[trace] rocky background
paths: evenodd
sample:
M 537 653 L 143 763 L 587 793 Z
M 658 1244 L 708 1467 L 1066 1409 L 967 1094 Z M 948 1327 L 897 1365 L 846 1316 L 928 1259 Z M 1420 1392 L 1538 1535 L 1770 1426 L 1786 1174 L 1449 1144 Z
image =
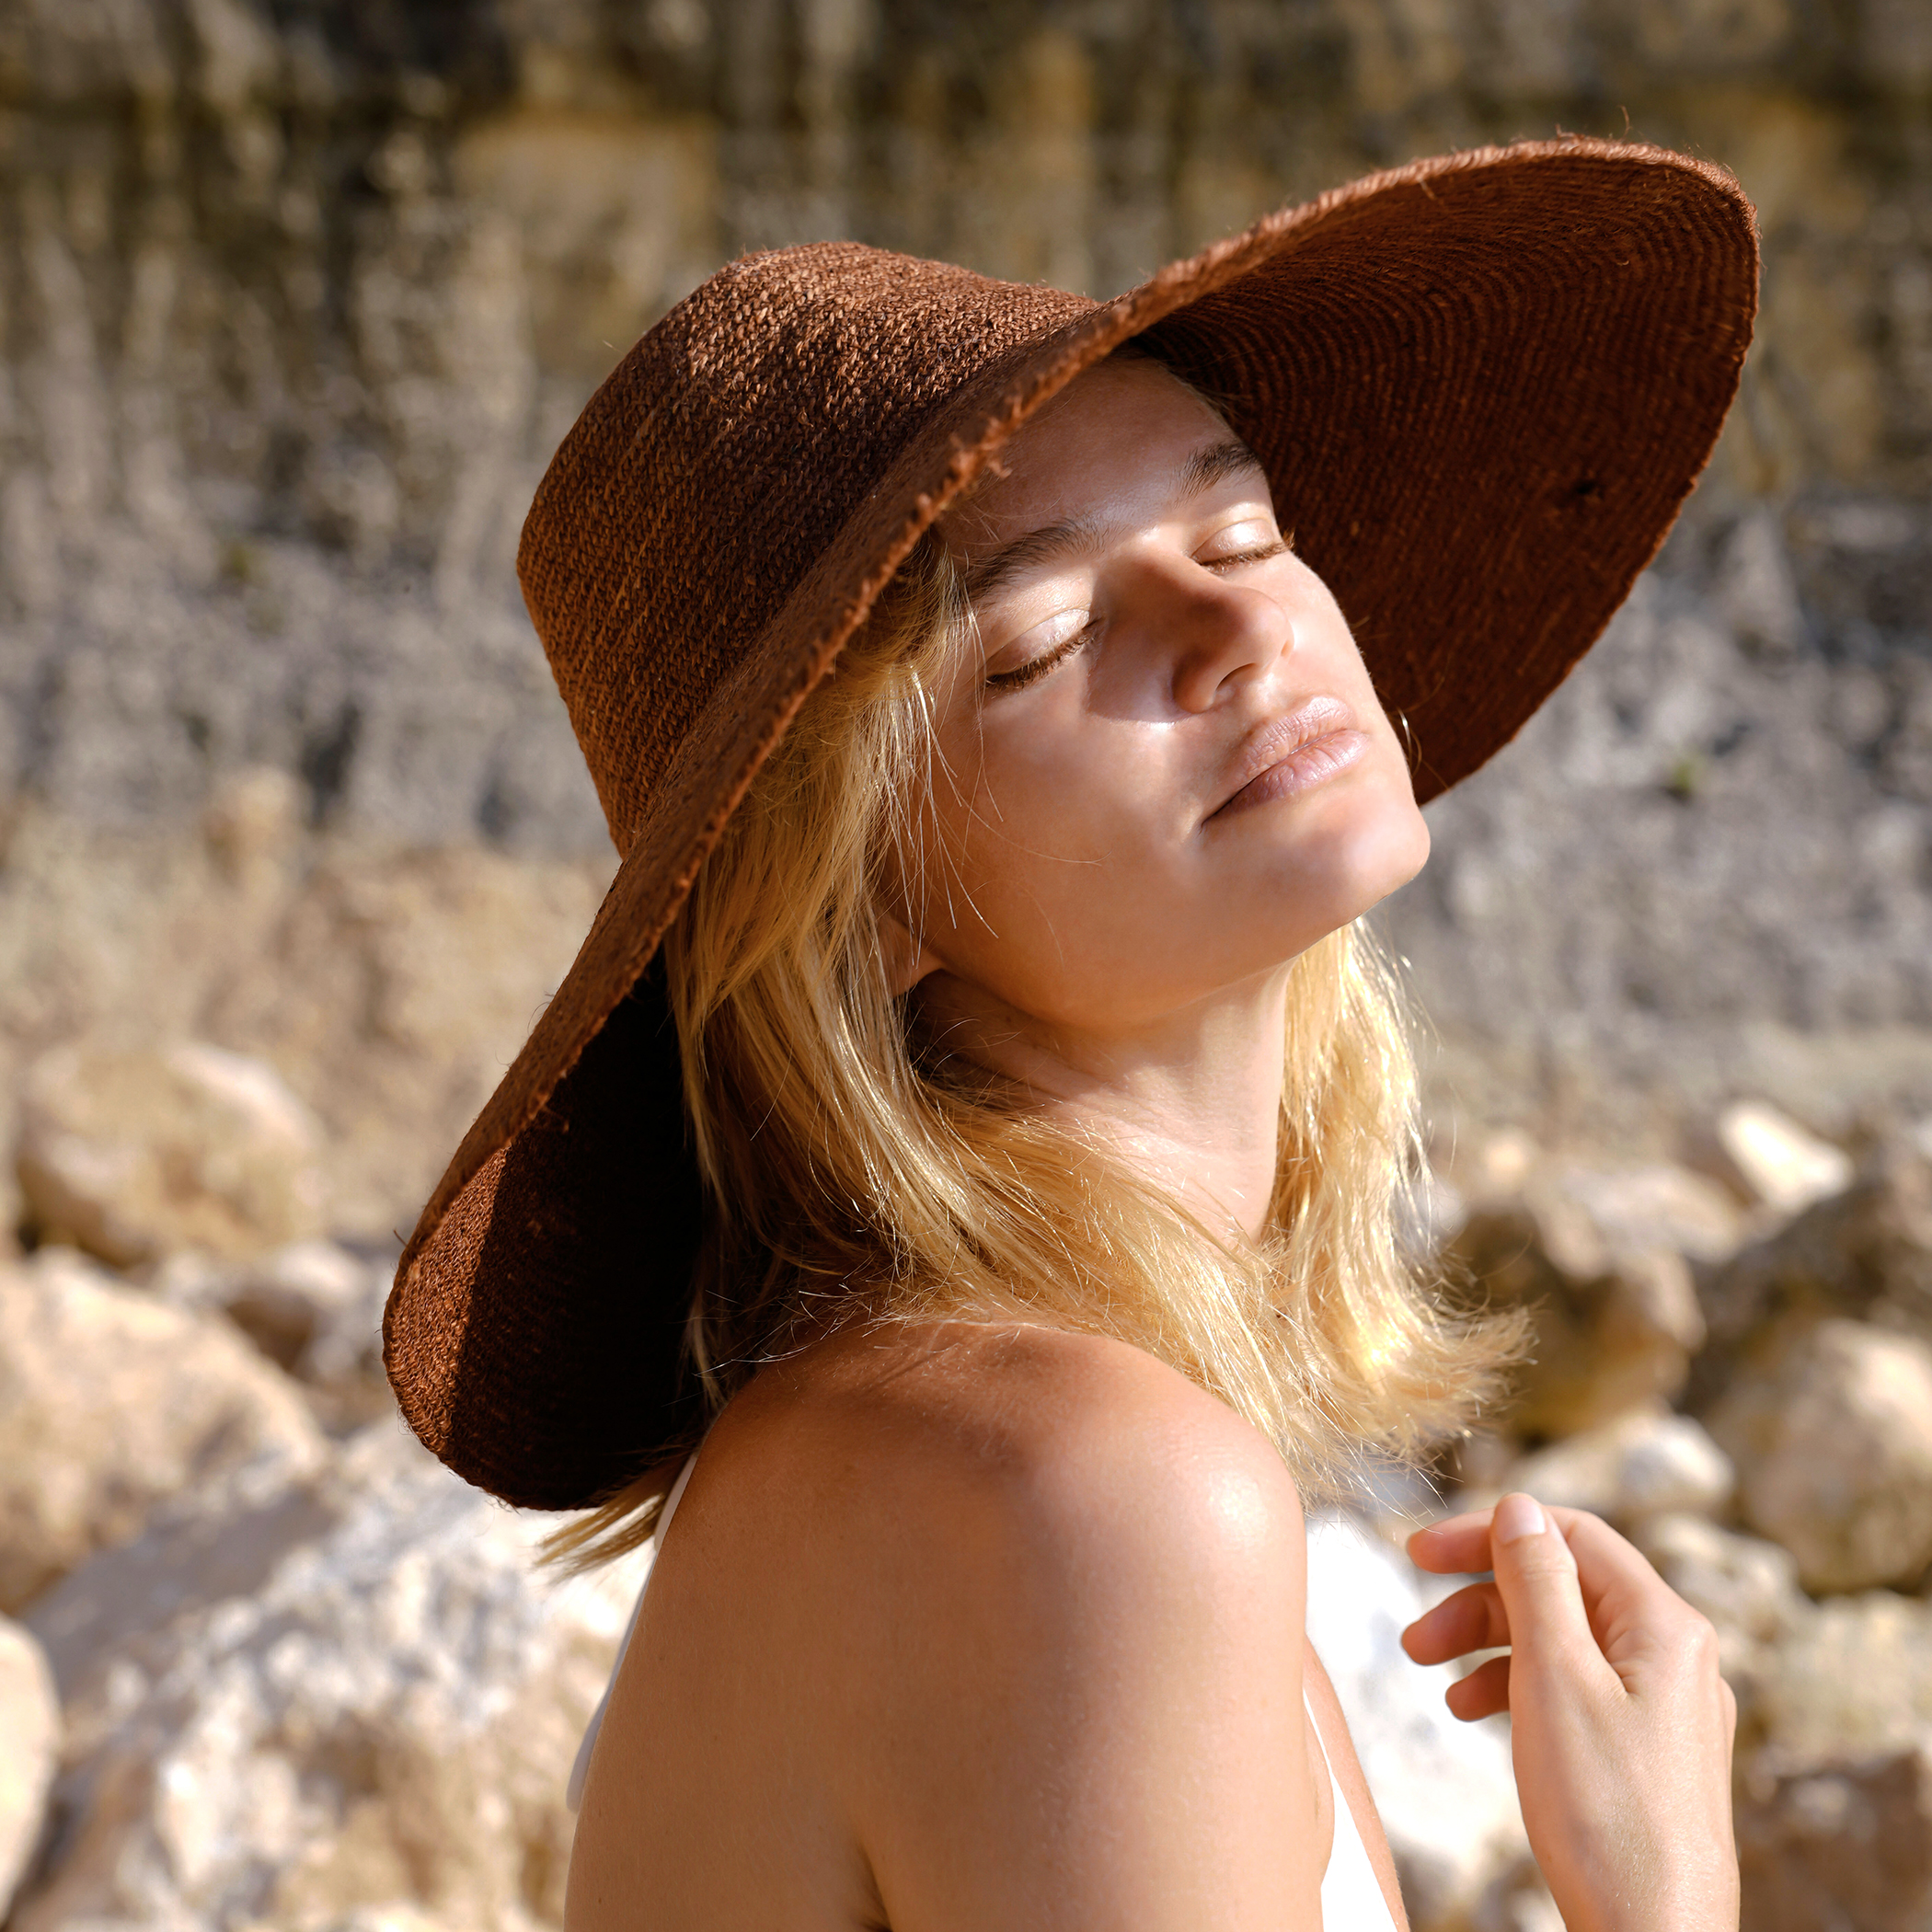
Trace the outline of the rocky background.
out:
M 1739 1811 L 1750 1929 L 1932 1926 L 1932 11 L 1910 0 L 0 0 L 0 1133 L 15 1154 L 1 1174 L 0 1620 L 0 1905 L 9 1927 L 473 1928 L 555 1923 L 569 1844 L 561 1784 L 639 1572 L 561 1586 L 533 1572 L 539 1531 L 466 1493 L 399 1433 L 370 1352 L 388 1262 L 442 1161 L 567 963 L 610 870 L 595 806 L 513 588 L 514 532 L 537 474 L 586 394 L 638 329 L 739 249 L 841 234 L 1105 293 L 1271 205 L 1410 155 L 1514 135 L 1632 131 L 1731 164 L 1761 208 L 1765 321 L 1727 436 L 1675 538 L 1588 664 L 1492 768 L 1432 809 L 1439 857 L 1388 920 L 1433 1021 L 1434 1231 L 1460 1276 L 1536 1305 L 1542 1339 L 1517 1409 L 1422 1487 L 1391 1484 L 1316 1537 L 1317 1621 L 1428 1932 L 1554 1924 L 1524 1855 L 1499 1731 L 1456 1727 L 1392 1643 L 1420 1587 L 1387 1542 L 1403 1520 L 1517 1479 L 1616 1519 L 1719 1625 L 1742 1707 Z

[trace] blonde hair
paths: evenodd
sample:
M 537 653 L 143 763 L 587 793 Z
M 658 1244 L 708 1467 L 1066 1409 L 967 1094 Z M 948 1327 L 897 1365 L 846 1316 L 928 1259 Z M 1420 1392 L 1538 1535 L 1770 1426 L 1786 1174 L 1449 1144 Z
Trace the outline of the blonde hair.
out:
M 835 1323 L 942 1317 L 1016 1318 L 1121 1339 L 1155 1355 L 1227 1402 L 1270 1438 L 1306 1491 L 1335 1495 L 1369 1457 L 1412 1458 L 1466 1424 L 1520 1340 L 1509 1320 L 1452 1314 L 1420 1279 L 1405 1232 L 1409 1190 L 1421 1172 L 1415 1072 L 1398 986 L 1388 963 L 1359 924 L 1333 933 L 1296 960 L 1288 982 L 1286 1070 L 1274 1190 L 1261 1240 L 1215 1236 L 1092 1141 L 1029 1109 L 1025 1096 L 936 1050 L 918 1027 L 918 995 L 893 996 L 878 918 L 937 768 L 933 690 L 970 617 L 957 573 L 936 539 L 927 536 L 800 714 L 727 826 L 665 943 L 663 964 L 682 1050 L 685 1103 L 708 1208 L 685 1334 L 712 1414 L 766 1361 Z M 666 1483 L 661 1466 L 553 1538 L 553 1554 L 586 1565 L 636 1546 L 651 1533 Z

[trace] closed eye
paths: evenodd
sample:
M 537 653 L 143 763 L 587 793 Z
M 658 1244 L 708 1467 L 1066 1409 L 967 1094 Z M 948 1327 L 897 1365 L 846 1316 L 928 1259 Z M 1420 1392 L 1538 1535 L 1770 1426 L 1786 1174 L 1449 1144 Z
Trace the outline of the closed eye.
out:
M 1291 535 L 1276 537 L 1265 544 L 1248 547 L 1227 555 L 1200 559 L 1203 568 L 1217 571 L 1249 566 L 1292 552 L 1294 539 Z
M 1090 640 L 1098 626 L 1090 619 L 1063 641 L 1014 670 L 986 674 L 985 684 L 992 690 L 1007 692 L 1022 689 L 1042 679 L 1082 648 Z

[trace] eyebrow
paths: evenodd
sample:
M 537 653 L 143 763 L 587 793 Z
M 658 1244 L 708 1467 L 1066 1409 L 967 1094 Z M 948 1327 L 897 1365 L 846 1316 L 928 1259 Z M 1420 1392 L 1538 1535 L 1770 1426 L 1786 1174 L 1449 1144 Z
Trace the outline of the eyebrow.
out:
M 1091 519 L 1076 517 L 1058 522 L 1028 533 L 965 567 L 964 588 L 969 603 L 984 596 L 1024 570 L 1101 547 L 1110 528 Z M 1266 475 L 1258 458 L 1245 443 L 1234 439 L 1198 449 L 1179 466 L 1175 478 L 1175 501 L 1190 500 L 1230 476 L 1254 471 Z

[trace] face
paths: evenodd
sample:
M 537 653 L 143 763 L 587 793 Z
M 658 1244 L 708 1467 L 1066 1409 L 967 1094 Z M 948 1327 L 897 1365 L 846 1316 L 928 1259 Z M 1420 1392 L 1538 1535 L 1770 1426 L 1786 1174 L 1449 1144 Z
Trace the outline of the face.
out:
M 1000 475 L 947 517 L 940 535 L 966 579 L 975 624 L 941 677 L 937 737 L 942 761 L 908 906 L 924 948 L 905 979 L 937 972 L 1006 1011 L 1062 1028 L 1131 1029 L 1273 972 L 1414 876 L 1429 848 L 1403 753 L 1335 602 L 1278 528 L 1266 477 L 1220 419 L 1156 363 L 1106 362 L 1078 378 L 1014 440 Z

